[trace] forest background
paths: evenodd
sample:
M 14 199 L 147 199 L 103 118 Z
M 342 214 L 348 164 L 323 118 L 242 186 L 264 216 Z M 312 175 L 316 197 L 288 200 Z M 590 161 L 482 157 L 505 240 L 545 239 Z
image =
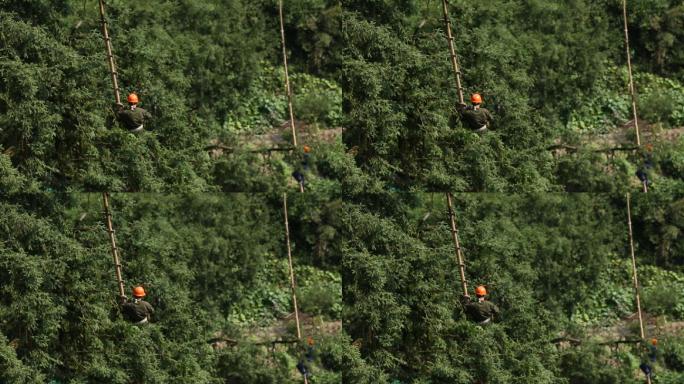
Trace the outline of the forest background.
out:
M 316 284 L 334 284 L 338 273 L 343 281 L 343 332 L 320 346 L 320 380 L 338 380 L 343 372 L 347 382 L 637 383 L 640 351 L 626 348 L 614 354 L 589 340 L 578 349 L 558 350 L 547 341 L 564 332 L 591 340 L 591 324 L 618 324 L 633 311 L 625 249 L 624 192 L 640 188 L 634 174 L 643 161 L 637 151 L 618 151 L 611 157 L 601 149 L 633 144 L 619 0 L 449 2 L 466 92 L 480 91 L 496 119 L 495 133 L 481 138 L 463 128 L 453 110 L 456 100 L 438 1 L 414 0 L 355 1 L 287 0 L 286 25 L 298 125 L 314 149 L 306 200 L 299 202 L 303 223 L 295 243 L 307 245 L 295 257 Z M 113 120 L 111 91 L 95 1 L 4 1 L 0 3 L 0 192 L 3 202 L 2 250 L 4 303 L 0 321 L 6 341 L 0 355 L 4 382 L 44 382 L 52 378 L 82 382 L 104 377 L 113 382 L 168 380 L 271 383 L 292 380 L 294 352 L 284 352 L 278 370 L 262 363 L 270 358 L 246 346 L 210 354 L 205 337 L 229 323 L 221 317 L 235 308 L 248 322 L 261 320 L 265 312 L 247 308 L 234 296 L 198 297 L 191 286 L 207 269 L 189 260 L 206 256 L 202 246 L 176 261 L 165 246 L 131 231 L 128 237 L 145 245 L 141 269 L 158 278 L 158 293 L 178 305 L 161 330 L 137 338 L 126 334 L 127 326 L 109 316 L 112 285 L 102 243 L 78 231 L 79 209 L 96 205 L 77 195 L 43 194 L 48 191 L 192 192 L 166 201 L 145 201 L 161 213 L 136 217 L 133 207 L 146 197 L 118 197 L 116 209 L 125 221 L 171 221 L 195 199 L 215 208 L 220 203 L 193 193 L 204 191 L 263 191 L 266 197 L 244 197 L 215 213 L 230 219 L 267 201 L 263 216 L 271 233 L 281 233 L 277 192 L 295 188 L 290 175 L 300 162 L 297 153 L 279 152 L 264 156 L 262 146 L 283 145 L 286 114 L 275 1 L 249 1 L 107 2 L 107 13 L 123 90 L 137 92 L 154 116 L 148 133 L 138 138 L 120 129 Z M 684 147 L 679 131 L 684 121 L 684 6 L 675 0 L 630 0 L 628 8 L 643 141 L 654 144 L 653 188 L 648 197 L 634 197 L 634 220 L 647 312 L 660 321 L 681 321 L 682 214 Z M 457 195 L 457 210 L 471 281 L 492 285 L 493 299 L 504 308 L 503 322 L 481 332 L 464 321 L 456 302 L 457 289 L 441 195 L 399 193 L 449 189 L 456 191 L 519 192 L 577 191 L 606 192 L 610 195 Z M 667 333 L 657 371 L 659 383 L 681 382 L 683 341 Z M 85 301 L 92 302 L 84 317 L 98 325 L 84 334 L 90 354 L 84 361 L 80 343 L 62 343 L 77 323 L 73 310 Z M 281 238 L 255 232 L 267 254 L 249 260 L 254 272 L 282 250 Z M 337 257 L 325 262 L 313 260 L 311 246 L 326 238 Z M 137 350 L 153 351 L 155 343 L 172 352 L 159 361 L 135 359 Z M 215 287 L 222 287 L 221 275 L 240 280 L 239 271 L 216 265 Z M 190 324 L 196 300 L 207 307 L 204 324 Z M 239 290 L 259 292 L 256 275 L 244 275 Z M 64 294 L 66 288 L 84 288 L 87 300 Z M 114 349 L 108 330 L 128 341 Z M 560 143 L 578 149 L 561 153 L 547 149 Z M 198 213 L 188 232 L 206 224 Z M 164 254 L 162 268 L 147 263 Z M 249 221 L 235 233 L 252 233 Z M 246 244 L 235 255 L 253 255 Z M 343 134 L 320 139 L 342 127 Z M 188 235 L 168 230 L 171 239 Z M 223 237 L 241 244 L 231 231 Z
M 455 0 L 448 3 L 467 102 L 471 93 L 479 92 L 494 116 L 493 134 L 479 136 L 462 127 L 454 107 L 458 102 L 445 35 L 441 1 L 413 0 L 372 2 L 350 0 L 343 3 L 351 11 L 344 19 L 345 54 L 341 71 L 346 120 L 344 142 L 354 150 L 356 163 L 374 179 L 398 189 L 506 192 L 533 191 L 575 191 L 606 192 L 623 191 L 639 181 L 633 175 L 644 159 L 635 151 L 613 151 L 609 148 L 635 146 L 626 68 L 621 1 L 492 1 L 477 3 Z M 654 144 L 654 183 L 665 189 L 681 189 L 682 155 L 681 128 L 684 124 L 684 54 L 680 42 L 684 36 L 684 9 L 680 1 L 648 1 L 628 0 L 631 52 L 634 64 L 643 144 Z M 571 150 L 550 150 L 562 144 Z

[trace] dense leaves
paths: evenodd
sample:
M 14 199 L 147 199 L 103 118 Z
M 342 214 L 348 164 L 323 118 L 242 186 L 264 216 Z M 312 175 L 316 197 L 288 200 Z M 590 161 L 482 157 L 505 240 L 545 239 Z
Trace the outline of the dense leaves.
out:
M 153 194 L 113 195 L 114 222 L 127 288 L 143 283 L 156 312 L 149 327 L 136 327 L 123 320 L 116 305 L 117 291 L 99 194 L 77 194 L 69 195 L 26 195 L 14 197 L 15 203 L 3 203 L 0 224 L 1 303 L 0 312 L 2 382 L 19 383 L 54 379 L 64 382 L 194 382 L 205 383 L 236 382 L 298 382 L 295 364 L 304 355 L 301 346 L 279 348 L 275 359 L 260 342 L 294 337 L 292 319 L 281 200 L 267 195 L 157 195 Z M 341 283 L 337 267 L 326 260 L 336 260 L 340 248 L 334 225 L 318 236 L 304 232 L 312 219 L 293 215 L 292 242 L 302 310 L 317 323 L 333 322 L 341 317 Z M 339 382 L 339 357 L 333 351 L 311 364 L 324 383 Z M 316 204 L 303 198 L 290 200 L 292 211 L 309 211 L 317 218 Z M 326 330 L 310 333 L 323 350 L 338 337 Z M 238 345 L 213 349 L 210 341 L 218 337 L 237 339 Z M 321 262 L 306 257 L 315 249 Z M 253 327 L 264 327 L 260 337 Z M 326 210 L 340 210 L 333 205 Z
M 624 199 L 603 195 L 509 195 L 473 194 L 457 195 L 455 202 L 461 244 L 466 260 L 466 275 L 471 293 L 475 285 L 487 285 L 491 298 L 503 312 L 493 325 L 481 328 L 467 320 L 458 299 L 462 293 L 443 193 L 381 196 L 356 196 L 344 215 L 345 241 L 343 269 L 345 314 L 344 326 L 366 361 L 398 380 L 409 383 L 448 382 L 533 383 L 632 382 L 630 359 L 639 359 L 640 351 L 628 350 L 622 362 L 616 363 L 605 347 L 594 346 L 587 336 L 581 350 L 557 349 L 550 341 L 563 334 L 576 332 L 590 320 L 600 324 L 609 324 L 634 313 Z M 682 282 L 681 269 L 670 263 L 661 263 L 663 268 L 643 267 L 642 274 L 644 308 L 650 313 L 680 319 L 684 301 L 681 295 L 667 293 Z M 666 218 L 676 214 L 678 208 L 654 195 L 634 199 L 639 264 L 648 262 L 652 251 L 644 241 L 665 228 L 667 224 L 655 224 L 652 230 L 642 228 L 646 216 L 636 212 L 661 212 Z M 661 363 L 663 369 L 680 370 L 674 365 Z M 380 209 L 368 201 L 387 201 Z M 682 230 L 677 225 L 667 233 Z
M 113 111 L 114 98 L 101 34 L 97 2 L 63 1 L 57 6 L 42 2 L 5 1 L 0 8 L 0 31 L 3 55 L 0 63 L 0 152 L 11 161 L 13 170 L 3 166 L 2 176 L 17 174 L 25 176 L 24 185 L 59 190 L 171 191 L 252 190 L 282 188 L 289 173 L 261 172 L 269 164 L 267 160 L 250 161 L 245 159 L 245 138 L 228 140 L 227 136 L 237 126 L 246 127 L 238 133 L 249 135 L 275 130 L 287 119 L 284 106 L 283 74 L 272 69 L 282 64 L 276 1 L 238 1 L 220 5 L 213 1 L 139 2 L 109 1 L 106 5 L 107 18 L 122 97 L 133 91 L 140 96 L 141 106 L 151 112 L 153 119 L 145 124 L 147 133 L 135 137 L 117 125 Z M 339 6 L 327 1 L 301 1 L 287 6 L 287 23 L 294 89 L 299 97 L 295 98 L 298 119 L 323 129 L 336 126 L 340 119 L 340 91 L 334 81 L 336 69 L 334 54 L 325 55 L 337 42 Z M 221 142 L 234 149 L 220 159 L 210 156 L 206 148 Z M 230 185 L 224 185 L 224 176 L 232 179 Z M 255 175 L 263 180 L 259 184 L 253 181 Z M 244 169 L 243 174 L 235 172 L 235 167 Z M 226 163 L 238 162 L 226 169 Z M 301 73 L 308 70 L 317 76 Z
M 567 2 L 529 1 L 493 1 L 475 4 L 467 1 L 450 1 L 449 6 L 466 99 L 471 92 L 479 92 L 494 116 L 494 132 L 480 137 L 463 128 L 453 106 L 458 102 L 449 61 L 440 1 L 346 1 L 348 14 L 344 18 L 344 59 L 342 74 L 348 131 L 343 140 L 353 150 L 360 169 L 389 186 L 409 190 L 505 191 L 509 192 L 570 190 L 611 192 L 624 187 L 623 179 L 634 180 L 634 168 L 617 166 L 609 161 L 570 153 L 554 158 L 548 149 L 561 142 L 584 147 L 592 146 L 588 133 L 613 131 L 631 118 L 625 71 L 616 76 L 615 65 L 625 65 L 620 2 L 571 1 Z M 648 2 L 632 1 L 629 5 L 632 17 L 631 31 L 637 42 L 636 65 L 641 117 L 654 126 L 641 128 L 658 133 L 658 123 L 675 128 L 681 111 L 676 59 L 682 50 L 663 42 L 658 49 L 644 35 L 655 32 L 662 41 L 673 39 L 682 29 L 677 20 L 681 6 L 664 0 L 654 7 Z M 668 59 L 669 70 L 647 60 L 648 53 L 657 51 Z M 640 168 L 640 159 L 620 154 L 620 159 Z M 668 152 L 672 139 L 663 138 L 660 152 Z M 658 77 L 638 71 L 650 71 L 659 66 Z M 593 180 L 608 169 L 607 180 Z M 616 143 L 602 141 L 602 150 Z M 634 142 L 629 135 L 622 142 Z M 649 142 L 659 140 L 651 135 Z

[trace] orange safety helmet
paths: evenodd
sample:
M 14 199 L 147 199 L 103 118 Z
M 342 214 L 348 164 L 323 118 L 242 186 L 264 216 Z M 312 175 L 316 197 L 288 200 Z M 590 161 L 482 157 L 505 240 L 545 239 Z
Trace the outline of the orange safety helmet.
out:
M 486 288 L 483 286 L 478 286 L 475 290 L 476 295 L 479 296 L 486 296 L 487 294 Z
M 138 96 L 134 93 L 128 94 L 127 101 L 132 104 L 137 104 L 139 101 Z
M 478 104 L 482 103 L 482 99 L 480 94 L 479 93 L 475 93 L 471 95 L 471 102 L 477 104 Z
M 308 338 L 307 336 L 307 343 L 309 346 L 313 346 L 314 345 L 314 341 L 313 337 L 309 336 Z
M 650 340 L 652 345 L 655 346 L 657 346 L 658 342 L 659 341 L 655 338 L 653 338 Z
M 308 153 L 312 150 L 311 149 L 308 145 L 304 145 L 303 147 L 303 151 L 306 153 Z
M 133 288 L 133 296 L 136 297 L 144 297 L 146 294 L 144 288 L 141 286 L 135 286 L 137 287 Z

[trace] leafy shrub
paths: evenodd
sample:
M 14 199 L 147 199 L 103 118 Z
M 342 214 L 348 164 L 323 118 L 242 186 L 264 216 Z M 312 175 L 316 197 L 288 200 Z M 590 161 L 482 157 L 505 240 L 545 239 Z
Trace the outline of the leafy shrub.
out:
M 290 77 L 293 84 L 293 92 L 295 92 L 294 105 L 295 117 L 310 123 L 316 123 L 331 127 L 340 126 L 342 118 L 342 93 L 341 89 L 338 85 L 331 81 L 302 73 Z
M 648 73 L 637 73 L 635 76 L 635 83 L 638 91 L 639 111 L 639 115 L 650 122 L 662 123 L 669 127 L 684 126 L 684 85 L 675 80 Z
M 633 378 L 628 370 L 620 369 L 619 361 L 608 364 L 610 358 L 602 347 L 591 345 L 566 350 L 560 357 L 560 368 L 563 376 L 567 378 L 569 384 L 582 384 L 586 383 L 601 384 L 616 384 L 633 383 Z
M 684 338 L 669 338 L 665 340 L 661 343 L 663 352 L 664 361 L 668 368 L 672 370 L 680 372 L 684 372 Z
M 341 277 L 339 274 L 307 268 L 309 273 L 300 273 L 299 288 L 300 304 L 301 310 L 307 313 L 315 315 L 324 315 L 333 319 L 339 319 L 342 311 L 342 296 Z

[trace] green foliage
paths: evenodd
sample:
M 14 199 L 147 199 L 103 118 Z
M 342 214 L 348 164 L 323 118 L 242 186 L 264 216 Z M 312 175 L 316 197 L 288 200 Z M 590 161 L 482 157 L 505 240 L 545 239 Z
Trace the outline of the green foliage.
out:
M 349 13 L 344 19 L 345 58 L 342 71 L 346 118 L 345 144 L 354 149 L 355 160 L 362 170 L 392 188 L 410 190 L 523 191 L 552 191 L 556 190 L 613 192 L 623 190 L 641 164 L 631 158 L 627 167 L 623 157 L 606 161 L 598 154 L 562 155 L 555 161 L 548 156 L 548 146 L 575 136 L 569 144 L 593 148 L 591 134 L 605 134 L 632 118 L 622 51 L 621 10 L 616 2 L 491 2 L 474 6 L 466 1 L 453 1 L 449 4 L 465 94 L 476 91 L 483 94 L 485 106 L 494 112 L 494 133 L 481 138 L 463 131 L 452 107 L 456 101 L 439 4 L 415 1 L 347 2 Z M 639 65 L 635 78 L 642 118 L 648 119 L 654 130 L 681 125 L 681 84 L 676 82 L 673 67 L 654 75 Z M 636 40 L 638 63 L 648 61 L 638 55 L 653 49 L 644 47 L 646 29 L 673 37 L 671 30 L 679 28 L 677 2 L 665 1 L 655 6 L 639 1 L 629 5 Z M 676 52 L 674 45 L 661 51 Z
M 217 356 L 217 369 L 218 377 L 222 378 L 224 383 L 231 384 L 246 383 L 265 384 L 288 383 L 293 383 L 297 382 L 288 376 L 287 365 L 275 364 L 271 362 L 269 369 L 263 369 L 263 365 L 268 359 L 267 352 L 260 348 L 247 346 L 234 351 L 229 350 L 221 353 Z
M 318 123 L 330 127 L 335 127 L 340 125 L 342 120 L 342 92 L 339 86 L 334 82 L 304 74 L 291 75 L 291 80 L 293 84 L 294 102 L 294 110 L 297 111 L 297 116 L 303 120 L 310 123 Z
M 621 243 L 607 227 L 614 228 L 610 200 L 596 196 L 571 196 L 537 195 L 530 197 L 491 195 L 461 195 L 455 202 L 460 227 L 459 236 L 466 258 L 469 285 L 486 284 L 491 291 L 491 300 L 502 308 L 502 317 L 491 327 L 478 328 L 465 320 L 458 301 L 460 291 L 443 196 L 439 195 L 390 195 L 370 197 L 368 204 L 349 205 L 344 221 L 348 232 L 345 252 L 343 280 L 345 330 L 355 339 L 360 339 L 362 357 L 402 381 L 430 382 L 559 382 L 557 357 L 548 341 L 577 306 L 588 300 L 593 287 L 609 264 L 611 252 Z M 379 201 L 385 201 L 378 208 L 372 206 Z
M 261 75 L 251 85 L 252 89 L 247 96 L 242 99 L 239 105 L 229 111 L 224 124 L 224 128 L 229 132 L 254 133 L 263 133 L 275 124 L 279 124 L 288 119 L 287 114 L 287 101 L 283 93 L 283 87 L 284 71 L 280 67 L 277 69 L 262 62 L 263 69 Z
M 637 383 L 628 367 L 630 366 L 619 366 L 619 361 L 615 361 L 615 357 L 608 355 L 605 349 L 595 345 L 589 345 L 566 351 L 562 354 L 560 367 L 569 384 L 593 383 L 602 384 Z
M 631 102 L 629 94 L 624 91 L 627 83 L 627 70 L 623 67 L 608 66 L 595 86 L 594 93 L 589 101 L 573 111 L 567 127 L 571 130 L 587 133 L 607 133 L 617 126 L 632 119 Z M 684 100 L 682 84 L 676 80 L 647 73 L 637 72 L 634 78 L 638 99 L 638 109 L 640 117 L 653 124 L 663 123 L 665 127 L 676 127 L 684 125 Z
M 636 47 L 638 53 L 635 55 L 638 63 L 652 71 L 656 71 L 662 74 L 672 74 L 680 80 L 684 80 L 684 51 L 678 42 L 684 37 L 684 6 L 677 0 L 664 0 L 652 1 L 636 0 L 629 3 L 630 26 L 632 37 L 632 46 Z
M 684 345 L 683 341 L 681 337 L 674 338 L 668 338 L 662 343 L 663 347 L 663 354 L 664 362 L 668 368 L 676 372 L 680 372 L 680 373 L 684 371 Z
M 323 315 L 328 318 L 336 319 L 341 317 L 342 307 L 342 283 L 340 275 L 330 272 L 326 272 L 311 268 L 301 269 L 295 271 L 298 277 L 299 295 L 301 302 L 301 307 L 304 312 L 315 315 Z
M 611 51 L 607 19 L 594 16 L 601 11 L 601 6 L 592 2 L 580 1 L 567 3 L 529 2 L 525 3 L 491 2 L 474 7 L 468 2 L 451 2 L 458 52 L 466 91 L 483 93 L 486 107 L 494 111 L 494 133 L 479 140 L 477 136 L 467 137 L 458 124 L 451 124 L 445 118 L 455 121 L 453 87 L 438 5 L 423 1 L 366 3 L 350 2 L 349 9 L 356 12 L 345 18 L 346 56 L 343 69 L 343 84 L 348 121 L 345 141 L 348 146 L 358 148 L 356 160 L 364 170 L 390 184 L 397 184 L 402 188 L 450 189 L 484 191 L 554 191 L 551 161 L 545 149 L 562 131 L 561 125 L 592 91 L 603 72 L 598 70 Z
M 607 133 L 613 128 L 631 119 L 631 100 L 625 89 L 627 82 L 627 73 L 626 68 L 602 65 L 606 67 L 597 80 L 593 88 L 593 93 L 587 101 L 572 111 L 567 125 L 569 130 L 584 133 Z
M 245 133 L 256 134 L 269 132 L 273 126 L 281 125 L 289 119 L 287 108 L 287 100 L 284 90 L 284 69 L 280 66 L 276 68 L 262 62 L 262 74 L 251 85 L 252 89 L 249 96 L 242 99 L 240 104 L 231 110 L 227 116 L 224 126 L 228 133 Z M 341 91 L 338 85 L 331 81 L 304 73 L 290 73 L 293 96 L 293 106 L 296 118 L 312 124 L 321 124 L 329 127 L 339 125 L 341 118 Z
M 273 362 L 265 349 L 249 344 L 253 339 L 247 326 L 273 327 L 274 322 L 292 312 L 280 199 L 264 195 L 195 194 L 191 195 L 112 194 L 113 217 L 127 290 L 134 285 L 143 284 L 156 311 L 149 326 L 138 327 L 123 321 L 116 304 L 116 288 L 108 241 L 101 214 L 101 196 L 95 194 L 46 195 L 15 195 L 10 198 L 15 203 L 2 203 L 3 215 L 0 219 L 0 290 L 2 294 L 0 316 L 2 381 L 11 383 L 42 382 L 50 378 L 72 382 L 185 382 L 214 383 L 221 379 L 231 382 L 296 382 L 297 374 L 293 362 L 301 352 L 294 350 L 283 352 L 284 364 Z M 312 315 L 322 314 L 332 321 L 339 320 L 341 281 L 338 272 L 302 265 L 304 251 L 295 247 L 293 254 L 301 288 L 311 290 L 312 303 L 305 294 L 299 304 Z M 219 335 L 237 338 L 238 346 L 212 350 L 209 341 Z M 294 245 L 303 236 L 297 228 L 291 228 Z M 321 376 L 335 378 L 335 373 L 320 367 Z M 325 294 L 318 296 L 315 288 L 326 288 Z M 340 247 L 332 246 L 322 253 L 334 252 Z M 291 201 L 293 210 L 297 211 L 298 201 Z
M 616 255 L 616 259 L 622 258 L 622 260 L 614 260 L 600 275 L 599 279 L 588 293 L 588 298 L 583 304 L 578 306 L 572 315 L 572 319 L 575 323 L 583 325 L 594 325 L 609 324 L 621 318 L 628 316 L 633 313 L 634 305 L 634 295 L 632 287 L 629 283 L 631 280 L 631 261 L 629 261 L 627 255 Z M 642 284 L 644 280 L 642 275 Z
M 220 7 L 209 1 L 158 2 L 134 3 L 113 1 L 106 4 L 107 19 L 117 67 L 119 85 L 123 98 L 129 92 L 138 92 L 142 106 L 151 112 L 153 119 L 146 124 L 147 134 L 136 136 L 128 134 L 116 123 L 112 109 L 113 98 L 100 31 L 98 7 L 65 0 L 56 6 L 40 2 L 7 1 L 3 3 L 0 14 L 4 56 L 0 60 L 0 144 L 14 169 L 11 173 L 19 175 L 36 188 L 66 190 L 169 191 L 210 191 L 223 188 L 225 172 L 235 171 L 227 190 L 265 190 L 262 186 L 273 183 L 286 184 L 282 178 L 255 177 L 266 161 L 255 162 L 242 158 L 226 169 L 226 164 L 237 160 L 209 158 L 206 147 L 230 133 L 251 134 L 263 133 L 281 125 L 286 117 L 275 3 L 238 1 Z M 303 1 L 293 2 L 287 21 L 289 34 L 296 36 L 291 43 L 294 64 L 309 60 L 298 56 L 316 52 L 317 77 L 303 72 L 292 77 L 301 84 L 301 118 L 323 125 L 340 123 L 340 89 L 333 81 L 325 80 L 335 69 L 321 52 L 335 45 L 334 32 L 339 7 L 332 3 Z
M 671 127 L 679 127 L 684 126 L 684 86 L 681 82 L 671 79 L 647 73 L 640 73 L 635 76 L 635 81 L 639 94 L 639 110 L 643 118 L 653 123 L 663 123 L 666 128 Z
M 658 315 L 666 315 L 677 319 L 684 318 L 684 294 L 681 293 L 684 288 L 684 275 L 673 271 L 662 270 L 660 268 L 648 266 L 640 269 L 640 273 L 643 287 L 643 306 L 645 311 Z
M 401 382 L 500 382 L 635 383 L 640 357 L 638 351 L 624 351 L 617 355 L 583 337 L 583 346 L 557 349 L 549 341 L 566 332 L 581 334 L 584 327 L 595 325 L 606 326 L 634 313 L 634 297 L 627 234 L 624 199 L 616 196 L 580 194 L 568 195 L 539 194 L 535 195 L 459 194 L 454 200 L 460 243 L 466 260 L 466 278 L 470 289 L 484 283 L 490 292 L 489 298 L 501 308 L 502 314 L 491 326 L 479 327 L 465 320 L 459 301 L 461 291 L 444 196 L 440 194 L 408 194 L 386 193 L 381 195 L 350 195 L 346 206 L 343 287 L 345 330 L 359 347 L 363 360 Z M 632 203 L 643 305 L 648 314 L 657 315 L 660 308 L 671 319 L 681 319 L 678 282 L 682 278 L 670 262 L 663 268 L 644 265 L 651 251 L 639 241 L 661 225 L 640 233 L 647 210 L 668 212 L 671 201 L 659 191 L 651 195 L 635 196 Z M 674 378 L 671 368 L 658 365 L 657 372 Z M 678 301 L 667 308 L 661 297 Z

